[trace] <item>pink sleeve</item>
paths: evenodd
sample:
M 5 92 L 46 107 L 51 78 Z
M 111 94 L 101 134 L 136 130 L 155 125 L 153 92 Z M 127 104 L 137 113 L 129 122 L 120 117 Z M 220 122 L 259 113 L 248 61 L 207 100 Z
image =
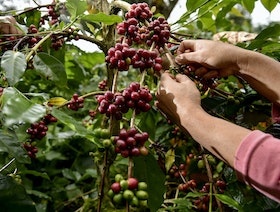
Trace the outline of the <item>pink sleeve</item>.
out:
M 238 178 L 256 189 L 270 198 L 276 201 L 280 202 L 280 140 L 270 135 L 258 130 L 255 130 L 250 133 L 241 143 L 236 153 L 234 164 L 237 174 Z

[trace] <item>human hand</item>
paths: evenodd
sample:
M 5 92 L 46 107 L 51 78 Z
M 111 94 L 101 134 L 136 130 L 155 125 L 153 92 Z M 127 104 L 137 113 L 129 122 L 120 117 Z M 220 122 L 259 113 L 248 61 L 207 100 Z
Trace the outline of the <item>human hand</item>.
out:
M 181 123 L 180 117 L 187 117 L 191 114 L 194 109 L 199 109 L 201 100 L 200 98 L 200 94 L 194 82 L 190 80 L 186 75 L 178 74 L 174 77 L 166 72 L 161 75 L 161 79 L 158 90 L 156 95 L 157 99 L 156 105 L 159 110 L 165 115 L 166 115 L 168 119 L 177 124 L 180 125 Z
M 231 75 L 238 74 L 239 69 L 238 64 L 238 59 L 242 54 L 243 49 L 236 46 L 219 41 L 203 40 L 185 40 L 181 42 L 181 43 L 177 51 L 177 56 L 174 61 L 180 65 L 191 65 L 194 70 L 196 75 L 207 79 L 219 77 L 225 77 Z
M 10 16 L 0 16 L 0 33 L 3 34 L 22 34 L 22 31 L 18 28 L 17 24 L 18 24 L 14 17 Z

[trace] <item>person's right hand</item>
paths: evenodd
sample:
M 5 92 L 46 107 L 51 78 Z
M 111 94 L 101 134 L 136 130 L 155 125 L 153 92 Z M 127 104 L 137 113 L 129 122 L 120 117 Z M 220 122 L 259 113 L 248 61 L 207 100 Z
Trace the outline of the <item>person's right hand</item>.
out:
M 14 17 L 10 16 L 0 16 L 0 33 L 3 34 L 22 34 L 23 32 L 19 29 L 17 25 L 18 25 L 18 24 Z
M 225 77 L 231 75 L 238 74 L 239 69 L 238 64 L 238 60 L 242 53 L 243 49 L 233 45 L 219 41 L 203 40 L 185 40 L 181 42 L 181 43 L 177 51 L 177 57 L 175 58 L 175 62 L 180 65 L 189 65 L 193 66 L 196 75 L 207 79 L 212 78 L 221 77 Z

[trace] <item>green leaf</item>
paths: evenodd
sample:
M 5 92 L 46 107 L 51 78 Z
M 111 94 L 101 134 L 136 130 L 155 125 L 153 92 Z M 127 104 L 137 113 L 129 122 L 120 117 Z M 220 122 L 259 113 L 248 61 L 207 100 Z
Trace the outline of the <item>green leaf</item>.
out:
M 242 0 L 242 4 L 244 7 L 244 8 L 248 10 L 248 12 L 252 13 L 255 7 L 255 1 L 257 0 Z
M 16 135 L 12 132 L 1 130 L 0 131 L 0 148 L 1 150 L 9 153 L 13 157 L 20 163 L 30 163 L 30 159 L 26 153 L 26 152 L 21 146 L 21 144 Z
M 83 125 L 74 119 L 72 118 L 74 117 L 70 116 L 62 111 L 61 111 L 57 109 L 53 109 L 52 111 L 52 115 L 56 117 L 59 121 L 63 123 L 67 126 L 72 130 L 77 133 L 78 136 L 84 137 L 90 140 L 94 143 L 99 147 L 102 145 L 96 141 L 92 132 L 88 131 Z
M 165 155 L 165 159 L 166 157 L 165 162 L 165 167 L 167 171 L 169 171 L 175 161 L 175 151 L 174 149 L 170 149 L 170 151 L 169 149 Z
M 255 39 L 258 40 L 265 40 L 270 38 L 277 37 L 280 35 L 280 25 L 278 24 L 276 24 L 270 27 L 265 28 L 263 31 L 261 31 Z
M 55 82 L 58 87 L 65 87 L 67 83 L 67 77 L 65 69 L 63 64 L 58 60 L 54 57 L 48 54 L 44 53 L 39 53 L 34 57 L 34 61 L 33 63 L 36 70 L 41 76 L 48 80 L 53 80 L 51 81 Z
M 240 212 L 244 211 L 243 210 L 240 206 L 238 202 L 237 202 L 233 199 L 226 195 L 222 194 L 215 194 L 216 197 L 223 203 L 239 211 Z
M 4 176 L 0 174 L 0 199 L 1 211 L 12 211 L 31 212 L 36 211 L 35 206 L 35 205 L 31 199 L 27 194 L 24 187 L 16 182 L 12 177 Z
M 193 12 L 200 8 L 201 7 L 208 2 L 210 1 L 208 0 L 187 0 L 186 4 L 187 10 Z
M 23 53 L 9 50 L 3 54 L 1 62 L 1 68 L 2 68 L 7 79 L 9 84 L 12 86 L 14 86 L 20 79 L 26 70 L 27 64 L 25 57 Z
M 50 179 L 47 173 L 45 172 L 41 172 L 33 170 L 23 170 L 22 173 L 26 175 L 26 174 L 31 175 L 38 177 L 40 177 L 47 180 L 51 180 Z
M 275 8 L 278 3 L 278 0 L 261 0 L 261 2 L 266 9 L 270 12 Z
M 73 19 L 77 17 L 77 16 L 82 14 L 86 11 L 87 7 L 87 2 L 82 0 L 68 0 L 65 5 L 66 5 L 67 10 L 71 15 L 71 19 Z
M 199 197 L 207 195 L 205 194 L 207 193 L 194 192 L 190 192 L 185 196 L 188 198 L 195 198 Z
M 134 157 L 133 159 L 135 168 L 134 171 L 135 177 L 140 181 L 144 181 L 146 182 L 148 186 L 148 190 L 147 190 L 149 194 L 148 203 L 151 212 L 153 212 L 157 211 L 163 202 L 163 196 L 165 192 L 166 188 L 164 184 L 165 182 L 165 176 L 154 157 L 150 154 L 146 156 L 144 156 Z
M 82 19 L 86 21 L 96 22 L 100 23 L 101 22 L 108 25 L 112 25 L 116 23 L 119 23 L 123 21 L 121 17 L 117 15 L 107 15 L 103 13 L 99 13 L 97 14 L 92 14 L 84 16 Z
M 25 122 L 29 123 L 33 123 L 45 115 L 46 111 L 45 107 L 42 106 L 38 104 L 33 103 L 29 100 L 20 92 L 15 88 L 11 87 L 7 87 L 9 88 L 4 89 L 3 98 L 3 107 L 2 112 L 4 116 L 5 120 L 4 125 L 6 126 L 10 126 L 14 124 L 20 124 Z

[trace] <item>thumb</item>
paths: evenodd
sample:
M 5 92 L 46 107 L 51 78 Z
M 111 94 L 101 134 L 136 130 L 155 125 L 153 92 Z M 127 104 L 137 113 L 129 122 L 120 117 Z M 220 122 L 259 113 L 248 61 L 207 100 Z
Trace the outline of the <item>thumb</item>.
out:
M 176 81 L 182 83 L 182 82 L 186 82 L 191 81 L 191 79 L 185 75 L 181 74 L 177 74 L 176 77 Z
M 201 63 L 201 59 L 199 55 L 195 52 L 185 52 L 187 53 L 183 53 L 179 55 L 175 58 L 175 62 L 179 64 L 197 63 Z

